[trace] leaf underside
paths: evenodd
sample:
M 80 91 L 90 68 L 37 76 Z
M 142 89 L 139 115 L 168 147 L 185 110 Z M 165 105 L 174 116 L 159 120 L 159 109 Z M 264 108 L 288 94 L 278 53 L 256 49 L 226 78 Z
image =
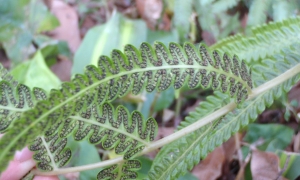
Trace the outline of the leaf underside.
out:
M 252 87 L 252 82 L 249 69 L 243 61 L 239 61 L 236 55 L 232 59 L 226 54 L 220 54 L 217 50 L 211 53 L 206 46 L 201 44 L 197 50 L 191 43 L 187 43 L 182 46 L 171 42 L 168 49 L 159 42 L 152 47 L 143 42 L 139 50 L 130 45 L 125 46 L 124 55 L 121 51 L 113 50 L 110 58 L 106 56 L 101 56 L 97 67 L 91 65 L 86 67 L 84 75 L 78 75 L 70 82 L 63 83 L 61 90 L 52 90 L 47 100 L 39 101 L 33 108 L 22 113 L 19 118 L 15 119 L 13 124 L 0 142 L 0 158 L 1 162 L 7 162 L 13 155 L 16 149 L 20 149 L 28 144 L 37 137 L 45 135 L 45 142 L 49 144 L 51 137 L 58 137 L 60 142 L 72 133 L 75 140 L 81 140 L 88 138 L 91 143 L 101 143 L 104 148 L 110 149 L 114 148 L 117 154 L 124 154 L 124 159 L 132 158 L 156 137 L 157 125 L 153 118 L 144 121 L 140 113 L 135 111 L 131 114 L 121 105 L 116 110 L 108 103 L 119 97 L 124 96 L 130 91 L 134 94 L 139 94 L 144 88 L 148 93 L 154 90 L 163 91 L 172 85 L 176 90 L 187 84 L 190 88 L 203 87 L 221 91 L 228 94 L 238 102 L 246 99 Z M 70 155 L 67 150 L 65 146 L 59 146 L 59 151 L 48 149 L 53 154 L 46 156 L 44 147 L 38 147 L 32 149 L 43 151 L 35 154 L 44 154 L 43 158 L 37 158 L 43 170 L 52 170 L 54 163 L 58 168 L 68 162 Z M 1 98 L 6 100 L 10 103 L 1 105 L 17 108 L 21 102 L 19 93 L 14 91 L 8 83 L 8 88 L 2 88 Z M 25 95 L 27 99 L 36 97 L 29 93 Z M 11 98 L 7 97 L 7 92 L 11 92 Z M 2 163 L 0 170 L 8 164 Z

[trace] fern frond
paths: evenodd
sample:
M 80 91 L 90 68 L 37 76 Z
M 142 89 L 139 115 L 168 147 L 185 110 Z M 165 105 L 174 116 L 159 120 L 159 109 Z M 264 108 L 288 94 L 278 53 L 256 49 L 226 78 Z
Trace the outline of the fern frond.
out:
M 26 85 L 20 84 L 15 80 L 13 78 L 4 67 L 0 63 L 0 77 L 1 81 L 0 84 L 0 132 L 5 132 L 14 120 L 19 118 L 23 112 L 32 108 L 36 103 L 36 102 L 47 98 L 45 91 L 39 88 L 35 88 L 31 91 Z
M 217 49 L 222 52 L 226 52 L 230 54 L 234 54 L 247 62 L 255 61 L 280 52 L 283 49 L 290 46 L 292 44 L 299 42 L 300 38 L 300 34 L 298 33 L 300 30 L 300 16 L 295 18 L 291 18 L 280 22 L 272 22 L 256 27 L 252 29 L 252 35 L 249 37 L 244 37 L 240 34 L 230 37 L 224 39 L 220 41 L 211 47 L 211 49 Z
M 227 140 L 240 129 L 244 127 L 255 120 L 258 116 L 258 115 L 264 111 L 266 107 L 268 107 L 273 104 L 274 100 L 279 98 L 283 93 L 287 93 L 292 87 L 295 83 L 299 81 L 300 77 L 299 76 L 292 78 L 282 84 L 278 87 L 274 88 L 268 92 L 264 93 L 259 96 L 254 100 L 243 103 L 242 107 L 236 109 L 232 112 L 228 113 L 214 129 L 214 133 L 210 135 L 206 142 L 203 142 L 209 151 L 211 151 L 215 148 L 222 144 L 223 142 Z
M 227 54 L 221 55 L 216 51 L 210 54 L 205 45 L 200 45 L 198 51 L 191 43 L 186 43 L 182 47 L 174 43 L 170 43 L 169 50 L 161 43 L 156 43 L 153 49 L 148 43 L 142 43 L 140 50 L 130 45 L 125 46 L 124 54 L 117 50 L 112 51 L 111 58 L 105 56 L 101 56 L 98 64 L 98 68 L 92 65 L 87 67 L 84 75 L 76 75 L 72 82 L 63 83 L 61 90 L 52 90 L 48 99 L 49 100 L 38 102 L 34 109 L 25 112 L 20 119 L 16 120 L 13 127 L 4 136 L 0 142 L 0 161 L 7 162 L 11 158 L 15 150 L 24 147 L 29 141 L 42 134 L 44 130 L 63 122 L 68 122 L 71 116 L 78 112 L 85 112 L 95 103 L 100 105 L 113 100 L 117 97 L 123 96 L 130 91 L 136 94 L 141 92 L 144 88 L 149 92 L 156 90 L 162 91 L 173 85 L 175 89 L 180 89 L 185 83 L 191 88 L 197 87 L 218 89 L 235 97 L 237 102 L 246 99 L 252 88 L 252 82 L 249 71 L 244 62 L 240 63 L 237 57 L 230 58 Z M 0 167 L 1 171 L 7 164 L 3 163 Z M 87 123 L 78 123 L 85 127 Z M 69 127 L 64 131 L 70 131 Z M 130 153 L 128 157 L 134 155 Z
M 45 171 L 51 171 L 63 166 L 71 159 L 71 152 L 69 148 L 65 148 L 67 141 L 66 137 L 70 134 L 74 134 L 74 140 L 79 141 L 86 139 L 88 139 L 90 143 L 95 144 L 102 143 L 102 147 L 106 149 L 115 149 L 116 154 L 125 154 L 123 159 L 128 159 L 130 158 L 142 150 L 152 141 L 153 141 L 157 133 L 158 128 L 155 120 L 152 118 L 145 120 L 139 112 L 135 111 L 130 115 L 126 108 L 120 105 L 116 110 L 108 103 L 104 103 L 103 105 L 94 105 L 85 111 L 75 114 L 64 121 L 59 130 L 57 130 L 58 126 L 54 126 L 45 133 L 45 137 L 38 137 L 35 141 L 29 148 L 30 150 L 35 151 L 34 159 L 38 161 L 38 168 Z
M 9 72 L 4 68 L 2 64 L 0 64 L 0 79 L 1 81 L 5 81 L 9 83 L 14 87 L 16 87 L 18 85 L 18 81 L 15 80 L 11 74 L 9 74 Z
M 241 108 L 235 109 L 233 113 L 230 113 L 223 118 L 212 125 L 207 125 L 198 130 L 193 132 L 182 138 L 169 144 L 161 150 L 155 159 L 150 171 L 148 174 L 150 179 L 160 180 L 165 180 L 175 179 L 183 175 L 194 167 L 194 165 L 198 164 L 201 158 L 205 158 L 209 152 L 213 151 L 217 147 L 230 138 L 232 134 L 236 133 L 240 129 L 245 126 L 254 121 L 257 117 L 265 108 L 273 103 L 274 98 L 278 98 L 282 92 L 287 92 L 299 78 L 293 78 L 283 84 L 283 88 L 275 88 L 270 91 L 259 96 L 254 100 L 250 102 L 246 101 L 243 103 Z
M 205 157 L 208 152 L 205 154 L 200 152 L 203 151 L 198 143 L 207 139 L 207 135 L 211 132 L 213 126 L 209 124 L 198 130 L 193 133 L 189 134 L 185 137 L 171 143 L 165 148 L 165 147 L 162 148 L 154 160 L 151 168 L 148 174 L 149 179 L 168 180 L 175 179 L 183 175 L 194 166 L 199 163 L 201 156 Z
M 35 139 L 34 143 L 32 143 L 29 147 L 30 150 L 34 152 L 33 159 L 38 162 L 36 167 L 44 171 L 50 171 L 58 169 L 60 167 L 64 166 L 70 159 L 72 154 L 70 149 L 66 147 L 67 142 L 67 138 L 60 138 L 57 133 L 52 135 L 44 137 L 44 136 L 39 137 Z
M 255 120 L 262 111 L 273 103 L 274 99 L 279 98 L 282 93 L 288 91 L 300 78 L 299 73 L 298 75 L 270 90 L 261 94 L 256 98 L 252 100 L 247 100 L 234 110 L 220 120 L 216 120 L 213 125 L 207 125 L 192 133 L 180 139 L 169 144 L 160 151 L 155 160 L 149 173 L 150 179 L 173 179 L 183 174 L 188 170 L 192 169 L 195 164 L 199 163 L 200 157 L 205 158 L 207 154 L 228 139 L 241 128 L 244 127 Z M 254 84 L 261 84 L 274 78 L 298 64 L 300 63 L 299 46 L 295 45 L 285 50 L 280 54 L 274 55 L 273 57 L 269 57 L 263 62 L 254 62 L 253 70 L 253 74 L 256 78 Z M 189 125 L 195 122 L 202 117 L 206 116 L 211 112 L 204 109 L 205 110 L 198 110 L 197 113 L 188 116 L 188 121 L 181 124 L 180 129 Z M 199 109 L 205 105 L 210 105 L 211 99 L 215 99 L 217 104 L 221 99 L 216 95 L 209 98 L 207 102 L 202 102 L 197 109 Z M 205 133 L 208 128 L 209 132 Z M 263 69 L 267 71 L 262 71 Z
M 129 160 L 122 163 L 108 167 L 102 170 L 98 173 L 97 178 L 99 180 L 104 180 L 108 179 L 119 180 L 136 179 L 137 178 L 137 174 L 135 171 L 139 170 L 141 168 L 141 164 L 140 161 L 136 160 Z
M 0 131 L 4 132 L 8 130 L 9 125 L 15 120 L 19 118 L 22 114 L 24 112 L 34 107 L 35 104 L 39 101 L 47 99 L 47 94 L 43 89 L 39 88 L 34 88 L 31 92 L 30 88 L 25 85 L 18 83 L 1 64 L 0 67 L 0 77 L 2 81 L 0 83 L 0 107 L 1 111 L 0 122 Z M 35 141 L 34 145 L 33 145 L 28 148 L 33 151 L 41 150 L 33 156 L 36 161 L 42 161 L 37 164 L 37 167 L 41 169 L 46 170 L 46 165 L 42 164 L 52 159 L 48 156 L 49 152 L 46 151 L 45 147 L 50 148 L 48 147 L 52 146 L 50 152 L 58 150 L 57 149 L 53 142 L 49 143 L 45 146 L 44 145 L 49 141 L 57 141 L 57 137 L 50 137 L 43 138 L 45 137 L 38 137 Z M 65 138 L 62 145 L 60 142 L 61 149 L 65 148 L 66 142 Z M 65 157 L 69 152 L 69 159 L 71 154 L 68 149 L 67 149 L 64 155 Z M 54 159 L 57 161 L 58 156 Z M 55 140 L 52 139 L 55 138 Z
M 158 127 L 157 126 L 156 121 L 152 118 L 145 120 L 139 112 L 135 111 L 130 115 L 128 111 L 125 107 L 119 106 L 115 111 L 111 104 L 105 103 L 103 105 L 93 106 L 86 111 L 79 113 L 80 115 L 75 116 L 71 116 L 64 122 L 59 134 L 60 137 L 65 137 L 72 133 L 73 133 L 75 141 L 79 141 L 88 138 L 89 142 L 93 144 L 98 144 L 101 142 L 104 149 L 110 149 L 115 148 L 116 154 L 125 154 L 123 159 L 129 159 L 138 152 L 144 149 L 156 136 Z

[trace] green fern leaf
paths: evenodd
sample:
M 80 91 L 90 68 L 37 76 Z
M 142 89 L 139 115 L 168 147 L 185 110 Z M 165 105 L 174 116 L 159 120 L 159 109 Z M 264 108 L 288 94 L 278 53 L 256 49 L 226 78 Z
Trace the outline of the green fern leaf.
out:
M 14 120 L 19 118 L 23 112 L 32 108 L 36 103 L 36 102 L 47 98 L 45 91 L 39 88 L 34 88 L 32 92 L 26 85 L 20 84 L 15 80 L 13 78 L 4 67 L 0 63 L 0 80 L 1 78 L 0 87 L 0 132 L 5 132 Z
M 300 38 L 299 34 L 300 28 L 300 16 L 295 18 L 291 18 L 280 22 L 272 22 L 256 27 L 252 29 L 252 35 L 249 37 L 245 37 L 240 34 L 226 38 L 213 45 L 210 49 L 217 49 L 222 52 L 226 52 L 230 54 L 234 54 L 247 62 L 256 61 L 260 59 L 263 59 L 268 56 L 278 53 L 283 49 L 290 46 L 292 44 L 299 42 Z
M 135 95 L 139 93 L 145 88 L 149 93 L 155 89 L 162 91 L 173 85 L 175 89 L 179 89 L 186 83 L 191 89 L 200 86 L 204 88 L 212 87 L 214 89 L 218 89 L 229 94 L 239 102 L 246 98 L 251 91 L 252 86 L 252 82 L 249 71 L 244 62 L 240 63 L 236 55 L 232 58 L 225 54 L 222 57 L 216 50 L 211 54 L 204 45 L 201 44 L 198 51 L 192 44 L 187 43 L 182 47 L 174 43 L 170 43 L 169 50 L 161 43 L 156 43 L 153 49 L 148 43 L 142 43 L 140 50 L 130 45 L 125 46 L 124 54 L 117 50 L 112 51 L 111 58 L 105 56 L 101 56 L 98 64 L 98 68 L 92 65 L 87 67 L 84 75 L 76 75 L 72 82 L 62 83 L 62 89 L 51 91 L 48 100 L 38 102 L 34 109 L 27 111 L 15 122 L 13 127 L 7 132 L 0 142 L 0 158 L 2 162 L 7 162 L 12 156 L 15 150 L 24 147 L 31 140 L 43 134 L 43 130 L 48 129 L 58 124 L 62 126 L 69 122 L 73 118 L 75 113 L 81 112 L 88 113 L 94 104 L 100 105 L 113 100 L 118 97 L 123 96 L 131 90 Z M 67 129 L 61 128 L 61 132 L 66 135 L 73 130 L 71 125 Z M 125 158 L 133 156 L 139 150 L 135 150 L 125 154 Z M 76 119 L 81 120 L 79 124 L 80 129 L 86 126 L 82 119 Z M 80 136 L 85 139 L 86 136 L 85 131 Z M 0 169 L 3 169 L 7 164 L 2 163 Z M 108 143 L 108 148 L 112 145 Z M 141 150 L 142 146 L 137 149 Z
M 298 76 L 294 77 L 274 88 L 260 95 L 253 100 L 248 100 L 243 103 L 233 111 L 229 113 L 220 120 L 215 121 L 214 125 L 207 125 L 192 133 L 178 140 L 173 142 L 166 147 L 162 148 L 155 160 L 149 173 L 149 179 L 173 179 L 182 175 L 188 170 L 192 169 L 195 164 L 199 163 L 200 157 L 205 158 L 209 152 L 213 150 L 231 137 L 231 135 L 255 120 L 262 111 L 273 103 L 274 99 L 279 98 L 282 93 L 288 91 L 300 78 L 299 74 Z M 291 68 L 300 63 L 299 44 L 295 44 L 287 49 L 283 50 L 281 54 L 274 55 L 274 57 L 268 57 L 264 62 L 251 62 L 254 64 L 252 74 L 255 85 L 259 85 L 272 79 Z M 218 95 L 208 98 L 208 102 L 202 102 L 197 109 L 196 112 L 187 117 L 188 121 L 181 124 L 180 129 L 193 123 L 202 117 L 204 117 L 210 113 L 210 111 L 205 109 L 213 105 L 211 99 L 216 100 L 216 103 L 221 103 L 221 99 Z M 202 108 L 205 110 L 198 110 Z M 263 68 L 266 71 L 262 71 Z
M 165 149 L 164 147 L 156 158 L 150 171 L 148 174 L 150 179 L 160 180 L 168 180 L 177 178 L 183 175 L 194 167 L 194 165 L 198 164 L 201 158 L 205 158 L 209 152 L 210 152 L 227 140 L 240 129 L 256 119 L 256 118 L 265 108 L 273 103 L 273 99 L 281 95 L 278 91 L 283 92 L 281 88 L 274 88 L 274 89 L 258 97 L 254 100 L 250 102 L 246 101 L 242 104 L 242 107 L 235 110 L 234 113 L 230 113 L 223 118 L 222 120 L 214 125 L 207 125 L 196 131 L 170 144 Z M 298 82 L 292 79 L 281 86 L 288 87 L 283 89 L 285 92 L 292 87 L 292 83 Z
M 154 160 L 152 167 L 148 173 L 148 177 L 151 179 L 157 179 L 166 180 L 175 179 L 186 173 L 188 169 L 190 169 L 200 161 L 201 155 L 205 158 L 206 154 L 200 153 L 202 150 L 200 145 L 199 147 L 199 142 L 206 140 L 208 135 L 212 129 L 213 125 L 207 125 L 202 128 L 194 132 L 189 134 L 183 138 L 168 144 L 167 148 L 163 148 L 158 154 Z M 197 134 L 197 137 L 194 135 Z
M 58 133 L 57 133 L 50 136 L 43 137 L 38 137 L 29 147 L 30 150 L 35 152 L 34 156 L 33 154 L 33 159 L 38 162 L 37 163 L 37 168 L 44 171 L 50 171 L 58 169 L 60 167 L 64 166 L 70 159 L 72 154 L 70 149 L 66 147 L 67 142 L 67 138 L 59 138 Z
M 136 160 L 129 160 L 122 163 L 108 167 L 102 170 L 98 173 L 97 178 L 99 180 L 104 180 L 109 179 L 120 180 L 135 179 L 137 178 L 137 174 L 135 171 L 140 169 L 141 167 L 141 165 L 140 161 Z
M 145 146 L 149 144 L 149 142 L 153 141 L 157 133 L 157 126 L 156 121 L 152 118 L 145 120 L 139 112 L 135 111 L 130 115 L 126 108 L 122 106 L 118 106 L 118 107 L 115 111 L 111 105 L 106 103 L 101 106 L 93 106 L 85 112 L 81 112 L 80 115 L 74 116 L 70 116 L 70 118 L 64 122 L 62 128 L 59 132 L 59 137 L 65 137 L 74 132 L 74 140 L 79 141 L 88 138 L 90 143 L 97 144 L 101 142 L 103 147 L 106 149 L 116 148 L 115 149 L 116 154 L 125 154 L 123 159 L 129 159 L 140 151 L 144 149 Z
M 51 171 L 63 166 L 71 159 L 71 152 L 69 148 L 65 148 L 67 141 L 66 137 L 70 134 L 73 134 L 75 140 L 80 141 L 88 138 L 89 142 L 93 144 L 98 144 L 102 141 L 102 147 L 106 149 L 115 149 L 116 154 L 125 154 L 123 159 L 129 159 L 142 150 L 152 141 L 153 141 L 157 133 L 158 128 L 155 120 L 152 118 L 145 120 L 139 112 L 135 111 L 130 115 L 128 111 L 123 106 L 119 106 L 115 111 L 111 104 L 105 103 L 102 105 L 94 105 L 85 111 L 75 114 L 64 121 L 59 130 L 57 131 L 59 125 L 51 127 L 45 134 L 45 137 L 38 137 L 29 149 L 36 152 L 34 159 L 38 161 L 38 168 L 45 171 Z

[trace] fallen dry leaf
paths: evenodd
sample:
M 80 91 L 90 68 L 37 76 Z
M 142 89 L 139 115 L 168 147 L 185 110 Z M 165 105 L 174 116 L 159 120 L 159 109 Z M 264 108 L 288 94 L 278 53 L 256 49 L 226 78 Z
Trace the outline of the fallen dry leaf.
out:
M 192 172 L 195 176 L 202 180 L 214 180 L 218 178 L 223 174 L 224 170 L 224 168 L 228 168 L 229 164 L 232 159 L 234 152 L 235 154 L 236 148 L 236 141 L 235 137 L 232 137 L 221 146 L 217 148 L 212 152 L 202 161 L 201 161 L 199 165 L 195 166 Z M 228 174 L 229 169 L 225 169 L 226 173 L 224 174 Z
M 52 3 L 53 0 L 43 0 L 44 3 L 50 10 Z
M 58 76 L 61 81 L 70 81 L 71 77 L 71 73 L 72 63 L 70 60 L 62 58 L 59 58 L 58 62 L 52 66 L 51 67 L 52 72 Z
M 161 16 L 163 9 L 163 4 L 162 0 L 136 0 L 136 3 L 137 9 L 142 18 L 144 19 L 150 29 L 155 30 L 157 26 L 159 30 L 170 30 L 171 24 L 171 22 L 166 13 L 162 15 L 162 22 L 161 20 L 160 24 L 157 24 L 159 19 Z
M 130 0 L 114 0 L 113 2 L 115 7 L 116 7 L 118 11 L 122 13 L 124 15 L 130 18 L 137 18 L 138 16 L 137 8 L 134 1 Z
M 225 162 L 225 158 L 226 159 L 224 150 L 222 146 L 221 146 L 217 148 L 206 157 L 199 165 L 195 166 L 192 172 L 195 176 L 202 180 L 214 180 L 221 176 L 222 172 L 223 163 Z
M 140 14 L 141 14 L 142 18 L 149 20 L 157 20 L 159 19 L 163 9 L 163 4 L 162 0 L 136 0 L 137 7 Z
M 237 140 L 241 140 L 242 138 L 242 134 L 239 133 L 235 135 L 230 138 L 229 140 L 224 143 L 223 144 L 222 146 L 226 154 L 225 155 L 226 160 L 229 162 L 232 160 L 233 156 L 236 151 L 237 147 L 236 146 L 236 140 Z M 238 138 L 236 139 L 235 136 L 238 136 Z
M 293 151 L 296 152 L 300 152 L 300 133 L 299 131 L 297 135 L 296 134 L 294 138 Z
M 299 82 L 289 91 L 288 96 L 289 101 L 293 100 L 297 100 L 298 104 L 298 108 L 300 108 L 300 82 Z
M 80 172 L 71 172 L 73 173 L 68 173 L 63 176 L 68 180 L 78 180 L 80 175 Z
M 83 37 L 84 37 L 84 36 L 88 31 L 90 29 L 96 25 L 97 25 L 97 21 L 94 19 L 89 15 L 88 15 L 84 17 L 83 20 L 80 31 L 80 36 Z
M 283 114 L 281 110 L 277 109 L 272 110 L 271 108 L 271 110 L 267 110 L 263 112 L 263 113 L 259 115 L 258 120 L 258 122 L 263 123 L 280 122 L 282 119 L 283 121 Z
M 215 37 L 214 36 L 211 32 L 207 31 L 203 31 L 202 33 L 202 37 L 206 44 L 210 46 L 211 45 L 213 45 L 216 41 Z
M 176 128 L 173 127 L 160 127 L 158 130 L 158 134 L 156 140 L 160 139 L 172 134 L 173 132 L 174 134 L 174 129 Z
M 9 61 L 5 53 L 4 49 L 0 49 L 0 62 L 3 66 L 3 67 L 7 68 L 10 67 L 11 61 Z
M 265 152 L 257 150 L 253 150 L 252 153 L 251 166 L 250 164 L 251 169 L 252 177 L 254 180 L 285 180 L 285 178 L 280 175 L 279 160 L 278 156 L 276 154 L 269 152 Z
M 166 123 L 172 119 L 174 117 L 175 113 L 173 110 L 168 109 L 164 109 L 163 111 L 163 115 L 162 119 L 164 123 Z
M 51 4 L 51 12 L 56 16 L 60 23 L 60 26 L 55 29 L 49 33 L 52 38 L 65 41 L 68 43 L 69 47 L 73 53 L 76 51 L 79 46 L 81 42 L 79 29 L 78 26 L 78 16 L 76 12 L 72 7 L 60 0 L 53 0 Z

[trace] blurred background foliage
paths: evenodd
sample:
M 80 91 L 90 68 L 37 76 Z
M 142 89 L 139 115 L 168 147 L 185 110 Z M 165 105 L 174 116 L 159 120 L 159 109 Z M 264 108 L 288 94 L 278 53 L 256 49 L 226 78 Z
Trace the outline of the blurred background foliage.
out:
M 159 41 L 164 43 L 175 42 L 179 43 L 190 42 L 196 44 L 202 42 L 211 45 L 223 38 L 237 34 L 249 35 L 251 27 L 272 21 L 278 21 L 299 15 L 300 1 L 294 0 L 155 0 L 0 0 L 0 61 L 6 68 L 10 69 L 15 78 L 21 82 L 31 87 L 41 87 L 49 91 L 53 88 L 59 88 L 61 81 L 70 81 L 72 74 L 83 73 L 85 65 L 96 64 L 100 55 L 109 55 L 112 49 L 122 49 L 127 44 L 132 44 L 137 47 L 143 42 L 150 42 Z M 240 134 L 241 151 L 246 163 L 250 150 L 250 146 L 263 138 L 263 142 L 256 147 L 260 150 L 266 152 L 274 152 L 280 161 L 280 167 L 285 169 L 283 175 L 290 179 L 299 179 L 300 170 L 295 167 L 300 167 L 299 101 L 300 93 L 296 86 L 290 94 L 260 116 L 256 124 L 252 124 Z M 138 109 L 145 117 L 154 116 L 160 125 L 159 138 L 166 136 L 172 132 L 188 112 L 192 110 L 211 92 L 198 89 L 194 90 L 183 89 L 178 92 L 171 88 L 162 93 L 146 93 L 136 96 L 130 94 L 113 103 L 118 104 L 123 104 L 131 110 Z M 83 165 L 115 157 L 116 155 L 111 152 L 104 151 L 85 142 L 75 143 L 70 139 L 68 143 L 75 154 L 69 166 Z M 230 178 L 239 176 L 241 171 L 246 180 L 252 178 L 249 162 L 246 167 L 240 167 L 235 157 L 239 151 L 234 152 L 227 163 L 222 162 L 222 171 L 215 170 L 219 178 L 225 177 Z M 145 177 L 155 155 L 151 154 L 140 159 L 144 165 L 140 172 L 140 177 Z M 88 179 L 95 176 L 97 170 L 91 170 L 72 175 L 81 179 Z M 197 179 L 204 176 L 196 172 L 197 166 L 191 175 L 190 173 L 180 179 Z M 69 179 L 69 176 L 61 176 L 61 179 Z M 211 165 L 206 167 L 212 169 Z

